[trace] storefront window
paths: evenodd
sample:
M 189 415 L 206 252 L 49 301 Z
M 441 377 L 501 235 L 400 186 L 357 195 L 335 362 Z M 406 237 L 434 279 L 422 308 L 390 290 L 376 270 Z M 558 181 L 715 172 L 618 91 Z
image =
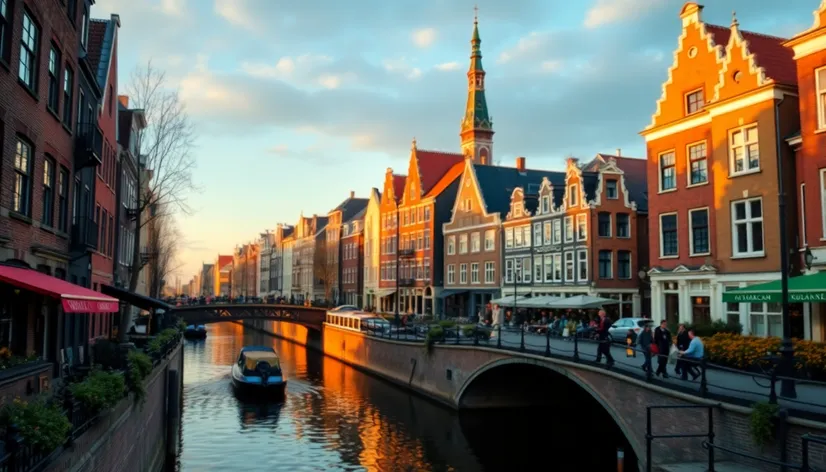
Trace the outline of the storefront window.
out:
M 751 334 L 757 336 L 782 336 L 782 306 L 778 303 L 751 303 L 750 308 Z
M 692 324 L 696 325 L 701 324 L 708 324 L 711 322 L 710 307 L 710 298 L 702 296 L 691 297 L 692 301 Z
M 664 318 L 667 322 L 669 326 L 676 325 L 679 321 L 679 294 L 673 293 L 665 293 L 665 314 L 652 314 L 652 319 L 658 322 Z M 658 315 L 665 315 L 663 316 L 656 316 Z

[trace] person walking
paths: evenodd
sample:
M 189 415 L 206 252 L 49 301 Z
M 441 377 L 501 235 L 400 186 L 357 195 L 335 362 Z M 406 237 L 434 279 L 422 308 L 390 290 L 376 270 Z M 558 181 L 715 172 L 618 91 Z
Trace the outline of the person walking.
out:
M 667 379 L 669 377 L 666 369 L 670 346 L 672 345 L 671 335 L 667 328 L 667 324 L 666 320 L 662 320 L 659 327 L 656 328 L 654 332 L 654 343 L 656 344 L 658 353 L 657 362 L 658 360 L 658 366 L 655 374 Z
M 688 334 L 690 341 L 688 349 L 679 352 L 680 357 L 685 361 L 682 372 L 682 380 L 687 380 L 687 376 L 690 372 L 692 376 L 692 380 L 696 380 L 700 375 L 698 365 L 704 356 L 704 346 L 700 337 L 696 336 L 693 328 L 688 330 Z
M 641 368 L 646 372 L 650 372 L 652 368 L 651 361 L 652 354 L 651 351 L 651 347 L 654 341 L 653 334 L 651 330 L 651 324 L 647 322 L 637 339 L 637 343 L 644 356 L 644 362 Z
M 599 310 L 599 319 L 597 327 L 598 346 L 597 351 L 596 362 L 600 364 L 603 354 L 606 358 L 606 365 L 609 367 L 613 366 L 614 360 L 611 351 L 611 341 L 609 337 L 609 330 L 613 324 L 604 310 Z
M 678 351 L 685 351 L 689 346 L 690 340 L 688 332 L 684 323 L 680 323 L 678 329 L 676 340 L 676 346 Z M 687 362 L 681 358 L 678 358 L 675 368 L 675 373 L 678 375 L 684 376 L 683 370 Z

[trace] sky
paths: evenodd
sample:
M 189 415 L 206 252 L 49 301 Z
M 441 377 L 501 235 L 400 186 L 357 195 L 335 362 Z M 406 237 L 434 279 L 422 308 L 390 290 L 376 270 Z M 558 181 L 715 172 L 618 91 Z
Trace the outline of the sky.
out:
M 194 189 L 187 195 L 192 214 L 176 216 L 182 235 L 179 274 L 185 283 L 201 266 L 281 223 L 294 224 L 300 215 L 325 214 L 354 192 L 365 198 L 372 187 L 381 188 L 386 168 L 405 174 L 413 137 L 421 149 L 460 152 L 459 128 L 464 112 L 474 6 L 477 6 L 488 104 L 495 130 L 493 160 L 511 166 L 516 156 L 526 156 L 528 168 L 563 169 L 566 156 L 585 158 L 620 148 L 625 156 L 644 157 L 644 140 L 637 134 L 650 122 L 682 28 L 678 14 L 684 2 L 677 0 L 350 0 L 97 0 L 91 16 L 106 19 L 112 13 L 120 14 L 119 87 L 124 91 L 134 69 L 152 60 L 153 67 L 166 71 L 169 86 L 176 87 L 196 128 Z M 703 21 L 728 26 L 735 10 L 741 29 L 786 37 L 811 27 L 820 0 L 708 0 Z

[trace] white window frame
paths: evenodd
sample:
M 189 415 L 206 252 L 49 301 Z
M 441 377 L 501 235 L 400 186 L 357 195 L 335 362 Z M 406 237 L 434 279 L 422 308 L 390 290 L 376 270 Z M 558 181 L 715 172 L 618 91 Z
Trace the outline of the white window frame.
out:
M 554 281 L 553 276 L 553 260 L 554 254 L 545 254 L 543 257 L 543 277 L 542 282 L 549 283 Z
M 564 271 L 562 265 L 562 253 L 554 253 L 553 256 L 553 268 L 554 274 L 553 281 L 559 283 L 563 282 Z
M 561 219 L 555 219 L 553 222 L 553 245 L 562 244 L 562 223 Z
M 579 205 L 579 201 L 578 184 L 572 184 L 568 186 L 568 207 L 573 208 Z
M 504 278 L 506 284 L 513 283 L 514 279 L 514 259 L 510 258 L 505 260 L 505 271 Z
M 455 255 L 456 243 L 455 239 L 455 235 L 451 235 L 446 239 L 448 239 L 447 244 L 447 254 L 450 255 Z
M 543 282 L 543 272 L 542 255 L 537 254 L 534 258 L 533 262 L 533 269 L 534 273 L 533 278 L 534 282 L 539 283 Z
M 562 274 L 565 282 L 576 282 L 576 275 L 575 252 L 573 251 L 565 251 L 564 254 L 564 273 Z M 569 275 L 568 271 L 570 267 L 570 278 Z
M 532 279 L 532 261 L 531 257 L 523 257 L 521 262 L 520 273 L 521 277 L 522 277 L 521 281 L 524 283 L 530 283 Z
M 709 158 L 708 154 L 709 152 L 707 142 L 706 140 L 689 143 L 686 147 L 686 168 L 687 188 L 705 185 L 709 184 Z M 703 182 L 692 183 L 692 163 L 700 160 L 704 160 L 706 164 L 706 178 Z M 705 146 L 705 154 L 703 159 L 696 159 L 692 160 L 691 155 L 691 149 L 701 145 Z
M 818 118 L 818 131 L 822 130 L 826 130 L 826 81 L 820 81 L 820 74 L 823 73 L 826 78 L 826 66 L 824 66 L 815 70 L 816 91 L 816 95 Z
M 731 213 L 732 254 L 733 258 L 741 258 L 760 257 L 765 256 L 765 208 L 762 204 L 762 197 L 756 197 L 732 201 L 730 209 Z M 743 253 L 737 252 L 737 235 L 736 224 L 744 224 L 747 232 L 747 240 L 750 246 L 753 246 L 753 234 L 752 223 L 757 222 L 758 220 L 761 224 L 761 239 L 763 242 L 763 250 L 757 251 L 751 250 Z M 735 221 L 735 206 L 741 203 L 745 205 L 747 215 L 745 220 L 739 221 Z M 761 203 L 761 216 L 758 218 L 751 217 L 751 202 L 759 200 Z
M 613 257 L 614 251 L 608 250 L 601 250 L 597 252 L 598 258 L 598 271 L 597 275 L 599 279 L 604 280 L 613 280 Z M 601 270 L 601 260 L 600 255 L 606 252 L 609 256 L 609 272 L 607 277 L 602 275 Z
M 588 249 L 578 249 L 576 256 L 576 274 L 578 282 L 586 282 L 589 280 Z M 584 254 L 584 258 L 580 257 Z M 584 277 L 583 274 L 583 268 L 584 270 Z
M 474 262 L 470 264 L 471 280 L 471 284 L 480 284 L 479 269 L 479 264 L 478 262 Z
M 657 163 L 658 171 L 658 192 L 661 193 L 672 192 L 677 190 L 677 181 L 676 158 L 676 153 L 674 149 L 673 149 L 658 153 Z M 674 165 L 669 167 L 673 167 L 674 171 L 674 186 L 670 188 L 663 188 L 663 156 L 667 155 L 672 155 L 674 158 Z
M 614 219 L 612 229 L 616 234 L 616 237 L 620 239 L 629 239 L 632 237 L 632 233 L 631 214 L 629 213 L 622 212 L 614 214 Z M 627 236 L 620 236 L 619 225 L 620 220 L 619 215 L 627 215 Z
M 550 199 L 549 195 L 546 195 L 541 197 L 541 212 L 542 214 L 546 214 L 550 212 Z
M 484 248 L 485 252 L 491 252 L 495 250 L 495 230 L 491 229 L 485 231 L 485 244 Z
M 677 229 L 677 253 L 672 255 L 664 255 L 664 245 L 663 232 L 662 221 L 663 217 L 668 216 L 674 216 L 678 219 L 678 212 L 667 212 L 665 213 L 661 213 L 658 217 L 658 225 L 659 251 L 659 255 L 660 259 L 671 259 L 679 257 L 679 226 Z
M 485 284 L 491 284 L 495 283 L 495 262 L 491 261 L 485 261 Z
M 619 199 L 619 179 L 615 178 L 605 178 L 605 193 L 606 199 Z M 608 191 L 609 190 L 608 183 L 613 181 L 614 185 L 614 192 L 615 192 L 614 196 L 611 196 Z
M 552 228 L 550 219 L 542 222 L 543 232 L 543 237 L 542 239 L 543 245 L 550 245 L 552 240 Z
M 531 234 L 531 225 L 529 224 L 527 225 L 522 227 L 523 237 L 523 243 L 524 247 L 531 247 L 531 243 L 532 239 Z
M 477 253 L 481 252 L 481 232 L 477 231 L 471 234 L 471 253 Z
M 455 265 L 450 263 L 447 267 L 447 283 L 450 285 L 455 285 Z
M 573 216 L 564 216 L 564 239 L 566 243 L 574 241 L 574 220 Z
M 458 245 L 459 243 L 458 252 L 460 254 L 467 254 L 468 252 L 468 235 L 466 234 L 461 234 L 460 236 L 459 234 L 459 238 Z
M 711 254 L 711 228 L 710 209 L 707 205 L 706 207 L 693 208 L 688 210 L 688 230 L 689 246 L 690 250 L 689 255 L 690 257 L 707 256 Z M 707 218 L 708 244 L 708 252 L 696 252 L 694 246 L 693 223 L 692 216 L 695 212 L 699 212 L 705 210 Z
M 583 213 L 576 215 L 575 229 L 577 241 L 586 241 L 588 237 L 587 222 L 587 214 Z M 584 231 L 580 232 L 581 227 Z
M 505 234 L 505 247 L 509 249 L 514 247 L 514 232 L 512 227 L 508 227 L 510 228 L 505 228 L 504 232 Z
M 729 176 L 738 176 L 752 173 L 759 172 L 761 168 L 760 161 L 760 138 L 757 123 L 752 123 L 729 130 L 728 136 L 727 147 L 729 165 Z M 735 163 L 734 150 L 739 147 L 743 148 L 744 169 L 741 171 L 735 171 Z M 757 167 L 753 168 L 748 167 L 749 165 L 748 147 L 753 145 L 757 146 L 758 160 Z M 755 129 L 757 137 L 756 141 L 752 142 L 745 141 L 747 130 Z M 733 136 L 739 132 L 743 138 L 743 143 L 739 146 L 733 145 Z
M 701 87 L 687 92 L 684 96 L 684 106 L 685 116 L 688 116 L 696 114 L 702 111 L 707 103 L 705 98 L 704 89 Z M 698 93 L 702 94 L 702 106 L 701 104 L 697 110 L 691 111 L 689 109 L 689 97 Z
M 616 250 L 617 258 L 617 280 L 629 280 L 633 278 L 633 252 L 628 250 Z M 628 268 L 628 277 L 621 277 L 620 264 L 621 261 L 619 257 L 620 253 L 628 253 L 629 257 L 628 262 L 629 267 Z M 613 260 L 612 263 L 613 266 Z
M 463 285 L 467 284 L 468 263 L 461 263 L 459 266 L 459 285 Z
M 598 225 L 597 237 L 604 238 L 612 238 L 614 234 L 614 230 L 613 226 L 614 224 L 614 218 L 612 213 L 606 211 L 604 212 L 598 212 L 597 215 Z M 601 214 L 605 214 L 608 215 L 608 227 L 609 231 L 607 235 L 600 234 L 599 231 L 600 227 L 600 223 L 599 219 Z
M 535 246 L 541 246 L 543 241 L 542 234 L 542 222 L 534 222 L 533 225 L 533 233 L 534 231 L 533 240 Z

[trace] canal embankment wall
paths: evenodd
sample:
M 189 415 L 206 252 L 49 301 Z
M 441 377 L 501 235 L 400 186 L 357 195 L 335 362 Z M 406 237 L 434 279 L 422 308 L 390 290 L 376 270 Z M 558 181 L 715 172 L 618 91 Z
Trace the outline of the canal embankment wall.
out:
M 158 472 L 164 470 L 168 455 L 176 453 L 180 422 L 180 404 L 184 363 L 182 344 L 165 357 L 146 379 L 144 402 L 136 402 L 130 394 L 109 411 L 102 414 L 100 418 L 47 466 L 44 472 L 97 472 L 106 471 L 129 472 Z

